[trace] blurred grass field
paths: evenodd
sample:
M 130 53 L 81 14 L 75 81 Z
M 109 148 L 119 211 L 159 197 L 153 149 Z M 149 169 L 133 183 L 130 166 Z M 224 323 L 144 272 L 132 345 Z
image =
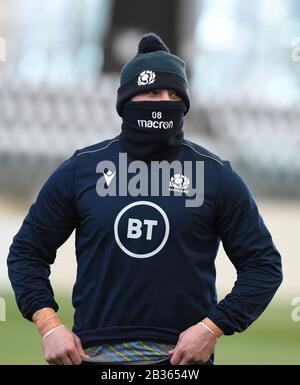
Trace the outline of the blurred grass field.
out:
M 272 303 L 256 323 L 243 333 L 221 338 L 217 346 L 215 364 L 222 364 L 300 364 L 300 322 L 294 322 L 291 318 L 291 314 L 292 308 L 290 304 L 280 303 Z M 33 324 L 23 319 L 16 306 L 13 295 L 9 293 L 6 295 L 0 294 L 6 301 L 6 322 L 0 322 L 0 364 L 45 364 L 42 353 L 40 338 Z M 56 298 L 60 306 L 59 314 L 65 324 L 71 327 L 73 319 L 73 310 L 69 296 L 64 295 L 57 295 Z

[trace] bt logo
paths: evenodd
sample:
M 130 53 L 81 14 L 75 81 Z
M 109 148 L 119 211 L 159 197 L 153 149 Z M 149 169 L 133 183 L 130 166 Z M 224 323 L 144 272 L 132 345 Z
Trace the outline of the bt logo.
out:
M 169 236 L 170 229 L 168 217 L 161 207 L 149 201 L 140 201 L 129 204 L 120 211 L 115 220 L 114 227 L 114 233 L 116 242 L 123 252 L 132 257 L 137 258 L 146 258 L 151 257 L 158 253 L 165 245 Z
M 147 227 L 146 240 L 151 240 L 152 236 L 153 226 L 157 226 L 158 222 L 159 221 L 153 220 L 148 220 L 146 219 L 142 222 L 141 220 L 134 218 L 129 218 L 128 223 L 127 239 L 128 238 L 134 238 L 132 239 L 140 238 L 142 234 L 142 227 L 143 223 Z

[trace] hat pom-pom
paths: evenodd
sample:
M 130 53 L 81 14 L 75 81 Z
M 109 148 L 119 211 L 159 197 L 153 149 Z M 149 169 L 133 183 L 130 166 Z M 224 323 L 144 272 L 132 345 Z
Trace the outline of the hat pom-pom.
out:
M 138 49 L 138 53 L 140 54 L 158 51 L 160 50 L 170 53 L 169 49 L 160 37 L 154 33 L 148 33 L 142 37 L 139 43 Z

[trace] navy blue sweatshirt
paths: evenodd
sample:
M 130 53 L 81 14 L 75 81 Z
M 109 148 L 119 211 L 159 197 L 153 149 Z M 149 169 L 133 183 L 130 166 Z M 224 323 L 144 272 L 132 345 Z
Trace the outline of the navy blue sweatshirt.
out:
M 187 207 L 187 186 L 192 187 L 200 169 L 193 168 L 189 180 L 182 172 L 183 183 L 178 183 L 178 175 L 168 178 L 161 173 L 159 183 L 174 187 L 168 196 L 160 191 L 157 195 L 144 187 L 143 194 L 133 196 L 124 193 L 124 187 L 118 191 L 124 171 L 134 159 L 129 156 L 119 164 L 120 144 L 117 137 L 77 151 L 56 170 L 47 180 L 13 240 L 8 257 L 8 270 L 19 308 L 25 318 L 30 320 L 35 311 L 44 307 L 58 308 L 49 279 L 50 265 L 54 263 L 57 250 L 76 228 L 76 255 L 78 267 L 72 298 L 75 313 L 73 330 L 81 339 L 83 346 L 102 343 L 141 339 L 176 344 L 180 333 L 207 316 L 228 335 L 243 331 L 260 316 L 271 300 L 282 280 L 281 258 L 259 213 L 252 194 L 243 180 L 232 168 L 228 161 L 224 161 L 201 146 L 184 139 L 174 158 L 168 160 L 189 161 L 193 166 L 197 162 L 203 166 L 204 176 L 203 191 L 203 201 L 198 206 Z M 238 273 L 232 291 L 218 303 L 215 284 L 215 261 L 220 241 Z M 100 195 L 104 188 L 115 188 L 116 194 Z M 138 170 L 127 172 L 128 183 L 137 176 Z M 150 163 L 145 163 L 150 183 L 154 184 L 151 175 Z M 110 161 L 106 169 L 102 170 L 103 161 Z

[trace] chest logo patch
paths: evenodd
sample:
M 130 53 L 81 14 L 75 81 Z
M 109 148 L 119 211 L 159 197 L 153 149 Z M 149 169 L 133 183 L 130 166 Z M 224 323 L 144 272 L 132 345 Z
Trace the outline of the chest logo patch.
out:
M 188 187 L 190 183 L 190 179 L 187 177 L 181 174 L 174 174 L 176 175 L 172 176 L 169 183 L 170 191 L 184 192 L 188 193 L 189 192 Z
M 138 201 L 125 206 L 118 214 L 114 223 L 114 233 L 116 242 L 123 252 L 132 257 L 137 258 L 146 258 L 151 257 L 158 253 L 165 245 L 169 236 L 170 229 L 168 217 L 163 209 L 159 206 L 149 201 Z

